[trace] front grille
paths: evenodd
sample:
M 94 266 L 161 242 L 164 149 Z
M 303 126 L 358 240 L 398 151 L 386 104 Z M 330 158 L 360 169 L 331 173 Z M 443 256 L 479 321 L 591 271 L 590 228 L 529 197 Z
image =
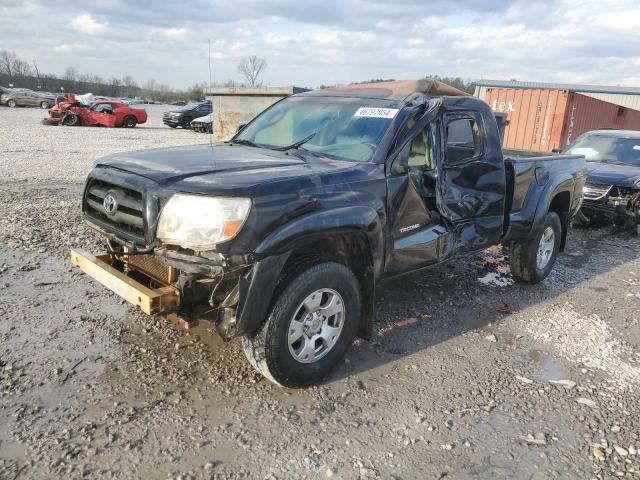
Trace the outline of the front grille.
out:
M 604 198 L 608 194 L 612 187 L 611 185 L 602 184 L 590 182 L 586 182 L 586 183 L 583 189 L 584 198 L 591 200 L 598 200 Z
M 140 192 L 98 180 L 92 180 L 88 186 L 85 197 L 85 210 L 86 214 L 101 221 L 114 226 L 119 230 L 126 232 L 135 236 L 142 240 L 144 239 L 144 213 L 145 209 L 143 196 Z M 113 212 L 108 213 L 104 205 L 104 200 L 107 194 L 111 194 L 115 198 L 116 206 Z

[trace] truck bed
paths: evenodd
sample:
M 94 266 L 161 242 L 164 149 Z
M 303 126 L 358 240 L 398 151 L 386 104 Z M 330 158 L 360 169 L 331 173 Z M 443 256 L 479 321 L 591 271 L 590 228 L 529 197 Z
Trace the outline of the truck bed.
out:
M 570 211 L 576 209 L 582 196 L 581 192 L 586 176 L 586 161 L 582 155 L 550 155 L 537 152 L 505 151 L 505 162 L 507 181 L 507 192 L 505 214 L 506 240 L 529 237 L 534 226 L 532 222 L 536 217 L 541 198 L 544 204 L 549 205 L 555 192 L 550 192 L 548 186 L 552 184 L 556 185 L 560 184 L 561 192 L 566 192 L 572 200 Z M 528 155 L 519 155 L 526 152 Z

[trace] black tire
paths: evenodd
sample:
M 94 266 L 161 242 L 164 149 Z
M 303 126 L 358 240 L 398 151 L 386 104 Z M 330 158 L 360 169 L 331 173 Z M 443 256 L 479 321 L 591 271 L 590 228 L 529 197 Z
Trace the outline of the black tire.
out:
M 242 342 L 245 355 L 254 368 L 273 383 L 287 387 L 305 387 L 319 382 L 336 366 L 346 353 L 357 333 L 360 324 L 361 296 L 359 282 L 349 268 L 337 263 L 322 263 L 311 267 L 289 280 L 276 298 L 266 321 L 256 333 L 243 336 Z M 339 294 L 344 306 L 341 332 L 326 354 L 312 363 L 301 363 L 291 353 L 288 338 L 290 323 L 300 308 L 303 301 L 319 289 L 329 289 Z
M 123 127 L 126 128 L 135 128 L 137 124 L 137 120 L 135 116 L 129 115 L 124 118 L 123 123 Z
M 191 119 L 183 119 L 180 124 L 183 129 L 191 129 L 191 124 L 190 126 Z
M 532 284 L 537 284 L 546 278 L 552 270 L 559 252 L 562 232 L 562 225 L 558 214 L 554 212 L 548 212 L 546 216 L 541 230 L 532 240 L 517 242 L 513 242 L 510 247 L 509 257 L 511 272 L 516 280 Z M 544 266 L 541 269 L 538 264 L 538 252 L 545 235 L 549 229 L 553 230 L 553 246 Z
M 6 102 L 7 106 L 11 108 L 15 108 L 17 105 L 16 101 L 12 99 L 11 99 Z
M 169 127 L 173 129 L 177 128 L 177 125 L 168 125 Z
M 49 106 L 48 102 L 44 101 L 40 103 L 41 110 L 42 109 L 48 109 L 49 107 Z
M 74 114 L 68 114 L 62 119 L 62 124 L 66 126 L 80 126 L 81 122 L 81 120 L 79 116 Z

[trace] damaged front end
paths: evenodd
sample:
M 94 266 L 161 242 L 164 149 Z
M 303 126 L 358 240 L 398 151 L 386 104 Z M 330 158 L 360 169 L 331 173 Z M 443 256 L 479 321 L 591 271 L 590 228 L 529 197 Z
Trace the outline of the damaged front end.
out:
M 77 250 L 71 250 L 71 264 L 79 268 L 94 279 L 149 315 L 161 314 L 185 329 L 200 320 L 212 321 L 221 337 L 225 339 L 252 332 L 264 317 L 278 278 L 287 256 L 283 255 L 268 257 L 257 261 L 250 255 L 243 258 L 229 259 L 217 254 L 206 257 L 184 253 L 175 249 L 159 248 L 151 253 L 134 253 L 109 241 L 109 253 L 96 256 Z
M 611 221 L 617 226 L 631 228 L 635 228 L 640 235 L 640 188 L 629 188 L 588 182 L 584 188 L 584 201 L 580 212 L 588 219 L 590 223 L 596 223 L 606 221 Z

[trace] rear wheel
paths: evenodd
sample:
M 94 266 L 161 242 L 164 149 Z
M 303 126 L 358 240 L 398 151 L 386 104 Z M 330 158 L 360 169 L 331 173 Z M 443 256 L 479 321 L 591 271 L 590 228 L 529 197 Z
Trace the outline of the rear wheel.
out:
M 137 121 L 136 117 L 132 116 L 128 116 L 124 118 L 123 125 L 126 128 L 132 128 L 136 127 L 137 123 Z
M 355 337 L 360 321 L 360 290 L 358 280 L 347 267 L 336 263 L 322 263 L 309 268 L 291 280 L 277 298 L 264 325 L 254 334 L 244 336 L 242 341 L 245 354 L 250 363 L 265 377 L 276 384 L 288 387 L 301 387 L 316 383 L 329 373 L 343 357 Z
M 560 244 L 562 236 L 562 227 L 560 219 L 557 213 L 548 211 L 541 232 L 532 240 L 517 242 L 512 243 L 509 256 L 511 271 L 513 275 L 517 280 L 534 284 L 538 283 L 545 279 L 551 271 L 555 263 L 560 248 Z
M 40 107 L 43 109 L 48 109 L 49 107 L 49 106 L 48 102 L 44 101 L 40 103 Z
M 17 105 L 16 101 L 12 99 L 11 99 L 7 101 L 7 105 L 8 107 L 15 108 Z

